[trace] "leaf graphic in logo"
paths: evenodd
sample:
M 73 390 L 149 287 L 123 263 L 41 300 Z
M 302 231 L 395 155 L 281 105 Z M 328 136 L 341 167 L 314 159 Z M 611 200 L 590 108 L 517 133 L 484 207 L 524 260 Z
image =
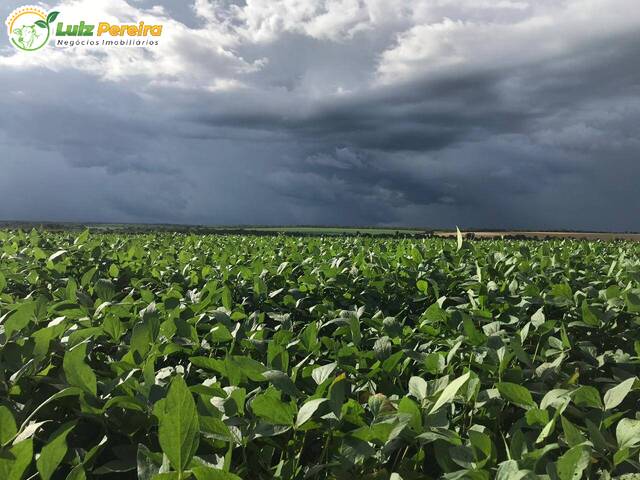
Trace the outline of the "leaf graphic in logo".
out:
M 35 22 L 35 25 L 42 28 L 47 28 L 47 22 L 43 21 L 44 20 L 39 20 Z
M 48 14 L 46 21 L 46 23 L 50 24 L 58 17 L 59 13 L 60 12 L 54 11 Z

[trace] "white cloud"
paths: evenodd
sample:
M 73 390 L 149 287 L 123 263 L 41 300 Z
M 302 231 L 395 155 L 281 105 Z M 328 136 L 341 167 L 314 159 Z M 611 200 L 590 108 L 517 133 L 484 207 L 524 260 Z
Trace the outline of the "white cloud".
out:
M 216 91 L 240 88 L 251 84 L 264 89 L 256 76 L 278 52 L 271 51 L 263 44 L 269 44 L 288 34 L 296 34 L 323 42 L 340 42 L 351 46 L 348 56 L 359 50 L 377 61 L 359 65 L 371 70 L 359 76 L 360 88 L 400 83 L 416 77 L 436 77 L 453 74 L 516 67 L 566 55 L 590 43 L 637 29 L 640 25 L 640 12 L 634 0 L 434 0 L 430 1 L 386 0 L 248 0 L 242 5 L 230 4 L 223 0 L 194 0 L 191 8 L 199 23 L 189 26 L 171 17 L 166 8 L 156 5 L 149 8 L 122 0 L 65 0 L 49 8 L 62 11 L 61 20 L 67 22 L 86 20 L 93 21 L 162 23 L 164 28 L 159 47 L 152 48 L 115 48 L 107 50 L 77 47 L 64 49 L 51 47 L 30 55 L 9 51 L 0 57 L 0 67 L 19 69 L 45 67 L 55 71 L 71 68 L 87 72 L 109 81 L 135 79 L 138 88 L 150 85 Z M 307 71 L 303 80 L 309 91 L 317 95 L 335 91 L 346 92 L 337 77 L 330 88 L 323 88 L 324 77 L 314 84 Z M 322 61 L 322 49 L 315 63 Z M 344 62 L 353 61 L 346 55 Z
M 425 78 L 475 71 L 488 71 L 503 68 L 511 68 L 569 55 L 590 44 L 637 30 L 640 26 L 640 11 L 635 0 L 572 0 L 563 2 L 530 4 L 528 9 L 525 2 L 460 2 L 456 8 L 457 18 L 445 17 L 438 20 L 423 14 L 424 22 L 417 24 L 398 34 L 396 43 L 381 54 L 377 70 L 377 78 L 380 83 L 387 84 L 418 77 Z M 527 15 L 512 17 L 493 14 L 479 21 L 478 11 L 492 4 L 527 11 Z M 441 1 L 439 5 L 452 3 L 448 1 Z
M 233 11 L 237 19 L 243 23 L 239 31 L 253 41 L 271 41 L 284 32 L 293 32 L 308 35 L 315 38 L 337 40 L 341 38 L 350 37 L 357 31 L 367 27 L 370 17 L 366 3 L 359 0 L 280 0 L 276 1 L 264 0 L 249 0 L 244 7 L 236 7 Z

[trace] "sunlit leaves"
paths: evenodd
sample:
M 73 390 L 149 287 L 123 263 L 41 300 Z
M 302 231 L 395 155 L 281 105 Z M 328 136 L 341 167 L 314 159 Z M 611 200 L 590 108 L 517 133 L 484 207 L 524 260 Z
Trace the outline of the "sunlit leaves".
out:
M 20 480 L 24 477 L 24 473 L 32 462 L 33 452 L 33 440 L 29 438 L 13 444 L 4 448 L 0 457 L 0 478 L 8 480 Z
M 637 378 L 633 377 L 628 379 L 613 387 L 606 392 L 604 396 L 604 408 L 608 410 L 615 408 L 623 402 L 625 398 L 631 390 Z
M 161 447 L 174 469 L 180 472 L 184 471 L 197 450 L 199 442 L 199 423 L 194 400 L 182 376 L 176 375 L 172 381 L 159 420 L 158 438 Z
M 266 420 L 270 423 L 276 425 L 292 425 L 294 419 L 295 411 L 291 404 L 282 401 L 272 394 L 262 394 L 255 397 L 251 403 L 251 408 L 255 415 Z
M 85 342 L 76 346 L 64 354 L 63 367 L 67 381 L 69 385 L 78 387 L 93 396 L 97 395 L 97 379 L 95 374 L 91 368 L 85 361 L 87 354 L 87 343 Z
M 581 478 L 584 471 L 589 464 L 590 456 L 590 449 L 586 446 L 578 445 L 570 449 L 559 458 L 556 465 L 557 475 L 560 480 L 575 480 Z
M 295 424 L 299 427 L 308 421 L 314 415 L 321 405 L 325 403 L 328 400 L 325 398 L 317 398 L 319 399 L 314 399 L 307 402 L 301 407 L 297 415 Z
M 334 361 L 325 365 L 314 368 L 311 375 L 314 380 L 318 385 L 324 383 L 335 369 L 337 365 Z
M 632 448 L 638 446 L 640 443 L 640 420 L 623 418 L 618 424 L 616 428 L 616 437 L 619 449 L 626 448 Z
M 444 389 L 431 409 L 430 413 L 436 412 L 439 408 L 453 400 L 458 391 L 462 386 L 470 377 L 470 373 L 468 372 L 463 375 L 450 382 Z
M 0 405 L 0 446 L 5 444 L 14 438 L 17 432 L 17 428 L 15 420 L 11 410 L 4 405 Z
M 63 424 L 54 432 L 51 435 L 42 449 L 36 462 L 38 471 L 43 480 L 48 480 L 52 477 L 58 466 L 67 452 L 68 447 L 67 442 L 67 437 L 76 425 L 76 421 Z
M 499 382 L 496 386 L 502 397 L 506 400 L 514 404 L 524 408 L 535 407 L 536 405 L 528 389 L 517 384 L 508 382 Z
M 36 306 L 36 303 L 32 301 L 28 301 L 17 305 L 15 309 L 4 314 L 0 319 L 0 324 L 4 324 L 4 334 L 6 338 L 10 338 L 14 332 L 19 331 L 27 326 L 34 318 Z

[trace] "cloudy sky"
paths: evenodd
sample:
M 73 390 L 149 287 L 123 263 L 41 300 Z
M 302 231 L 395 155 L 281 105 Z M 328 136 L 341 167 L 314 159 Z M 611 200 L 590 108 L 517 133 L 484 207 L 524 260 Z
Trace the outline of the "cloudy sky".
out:
M 16 52 L 3 32 L 0 45 L 0 219 L 217 224 L 309 224 L 609 230 L 640 230 L 640 2 L 633 0 L 66 0 L 33 4 L 60 12 L 61 21 L 86 19 L 124 23 L 163 23 L 164 33 L 157 48 L 136 49 L 46 48 L 34 53 Z M 0 10 L 3 19 L 22 2 L 2 0 Z

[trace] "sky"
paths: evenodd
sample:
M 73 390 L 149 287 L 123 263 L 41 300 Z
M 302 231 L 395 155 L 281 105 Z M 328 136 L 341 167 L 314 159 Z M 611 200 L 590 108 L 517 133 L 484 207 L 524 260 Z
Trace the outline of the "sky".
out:
M 640 231 L 640 2 L 632 0 L 72 0 L 30 4 L 61 12 L 59 20 L 97 19 L 114 23 L 163 24 L 158 46 L 142 48 L 59 48 L 52 44 L 36 52 L 20 52 L 10 46 L 3 21 L 21 2 L 0 1 L 4 32 L 0 37 L 0 220 L 207 224 L 214 225 L 353 225 L 630 231 Z

